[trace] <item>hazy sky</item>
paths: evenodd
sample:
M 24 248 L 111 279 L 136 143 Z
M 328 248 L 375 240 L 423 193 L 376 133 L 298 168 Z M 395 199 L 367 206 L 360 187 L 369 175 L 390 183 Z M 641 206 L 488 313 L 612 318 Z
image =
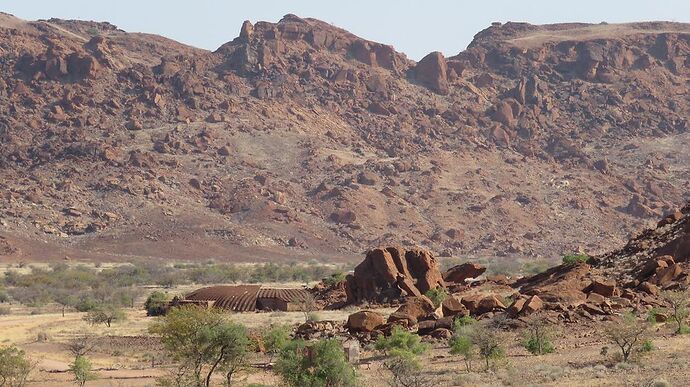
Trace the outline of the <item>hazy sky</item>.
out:
M 472 39 L 473 35 L 494 21 L 524 21 L 536 24 L 563 22 L 624 22 L 650 20 L 663 20 L 690 22 L 690 0 L 582 0 L 570 1 L 548 0 L 478 0 L 466 1 L 356 0 L 340 1 L 314 0 L 247 0 L 241 1 L 195 0 L 0 0 L 0 10 L 27 20 L 44 19 L 52 17 L 101 21 L 108 21 L 127 31 L 155 33 L 195 46 L 212 50 L 237 36 L 242 22 L 247 19 L 253 21 L 278 21 L 284 14 L 293 13 L 302 17 L 313 17 L 332 23 L 366 39 L 390 44 L 416 61 L 431 51 L 441 51 L 447 55 L 453 55 L 463 50 Z

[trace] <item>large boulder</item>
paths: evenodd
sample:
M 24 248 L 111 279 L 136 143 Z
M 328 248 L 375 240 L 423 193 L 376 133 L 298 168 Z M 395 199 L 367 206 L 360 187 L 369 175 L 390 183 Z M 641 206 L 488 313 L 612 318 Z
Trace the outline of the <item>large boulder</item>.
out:
M 436 260 L 430 252 L 420 249 L 412 249 L 407 251 L 399 247 L 388 247 L 371 250 L 366 257 L 355 269 L 353 274 L 347 277 L 346 282 L 347 299 L 349 303 L 356 303 L 364 301 L 379 302 L 398 298 L 402 296 L 412 296 L 419 297 L 429 290 L 445 285 Z
M 489 295 L 485 296 L 483 295 L 477 294 L 463 297 L 461 301 L 464 306 L 466 307 L 470 314 L 475 315 L 479 315 L 497 310 L 502 310 L 507 308 L 503 303 L 498 297 L 494 295 Z
M 426 56 L 418 63 L 414 69 L 415 76 L 418 82 L 429 88 L 430 90 L 443 95 L 448 94 L 449 90 L 448 85 L 447 64 L 445 59 L 441 52 L 432 52 Z
M 465 316 L 469 314 L 467 309 L 458 299 L 453 296 L 448 296 L 441 304 L 443 315 L 444 317 Z
M 463 264 L 455 266 L 446 271 L 443 275 L 444 281 L 449 282 L 453 282 L 462 284 L 468 279 L 476 278 L 481 275 L 486 271 L 486 267 L 482 266 L 478 264 L 468 262 Z
M 420 297 L 410 297 L 394 312 L 388 317 L 388 322 L 406 321 L 408 326 L 411 326 L 416 324 L 422 319 L 432 314 L 435 310 L 433 303 L 425 295 Z
M 348 329 L 352 331 L 363 332 L 372 332 L 378 327 L 384 324 L 385 322 L 383 315 L 373 311 L 360 311 L 350 315 L 346 325 Z

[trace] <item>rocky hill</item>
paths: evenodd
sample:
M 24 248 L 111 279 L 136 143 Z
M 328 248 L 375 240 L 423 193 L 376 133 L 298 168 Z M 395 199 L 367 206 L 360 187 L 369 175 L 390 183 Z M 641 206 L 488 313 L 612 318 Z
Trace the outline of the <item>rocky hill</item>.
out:
M 311 259 L 348 260 L 371 247 L 392 243 L 425 246 L 444 255 L 469 256 L 554 257 L 580 247 L 594 254 L 621 244 L 632 233 L 685 202 L 690 184 L 689 123 L 690 25 L 664 22 L 615 25 L 568 24 L 537 26 L 520 23 L 495 24 L 478 34 L 468 49 L 450 58 L 434 52 L 416 63 L 387 45 L 368 41 L 320 21 L 288 15 L 277 23 L 243 23 L 238 37 L 211 53 L 152 35 L 125 32 L 110 24 L 52 19 L 30 23 L 2 13 L 0 27 L 0 256 L 15 260 L 71 258 L 107 260 L 141 257 L 248 260 Z

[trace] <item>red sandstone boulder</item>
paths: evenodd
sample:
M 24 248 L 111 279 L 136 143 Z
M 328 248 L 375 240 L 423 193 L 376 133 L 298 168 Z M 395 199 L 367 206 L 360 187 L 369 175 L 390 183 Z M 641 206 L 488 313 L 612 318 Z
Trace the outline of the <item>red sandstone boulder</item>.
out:
M 448 86 L 447 65 L 444 56 L 439 52 L 432 52 L 426 56 L 418 63 L 414 69 L 416 79 L 431 90 L 442 95 L 448 94 L 449 90 Z
M 441 304 L 443 315 L 444 317 L 465 316 L 469 314 L 467 309 L 458 299 L 453 296 L 448 296 Z
M 420 249 L 412 249 L 408 251 L 398 247 L 390 247 L 386 248 L 378 248 L 370 251 L 363 262 L 356 267 L 353 275 L 348 276 L 346 283 L 348 302 L 353 303 L 364 301 L 381 301 L 385 299 L 397 298 L 404 295 L 420 297 L 429 290 L 441 286 L 445 286 L 444 282 L 435 259 L 430 252 Z
M 347 328 L 353 331 L 364 332 L 372 332 L 378 327 L 385 323 L 384 317 L 380 314 L 376 312 L 370 311 L 360 311 L 350 315 L 346 324 Z
M 462 284 L 468 279 L 475 278 L 481 275 L 486 271 L 486 267 L 482 266 L 478 264 L 468 262 L 460 265 L 455 266 L 451 268 L 443 274 L 443 279 L 447 282 L 453 282 Z
M 592 282 L 587 289 L 588 292 L 595 293 L 599 294 L 605 297 L 609 297 L 614 296 L 617 290 L 616 286 L 616 282 L 612 280 L 597 279 L 592 281 Z
M 392 322 L 404 320 L 410 325 L 416 325 L 420 319 L 428 316 L 433 313 L 435 309 L 433 303 L 425 296 L 420 297 L 410 297 L 394 312 L 388 317 L 388 322 Z

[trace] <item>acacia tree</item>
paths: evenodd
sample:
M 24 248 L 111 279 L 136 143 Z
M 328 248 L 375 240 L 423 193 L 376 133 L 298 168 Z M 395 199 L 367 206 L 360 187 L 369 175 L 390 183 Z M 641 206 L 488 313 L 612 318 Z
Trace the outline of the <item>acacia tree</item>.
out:
M 105 306 L 100 306 L 95 309 L 88 312 L 84 319 L 86 321 L 92 325 L 104 324 L 108 327 L 111 327 L 112 323 L 124 320 L 126 316 L 122 309 L 116 306 L 112 305 L 103 305 Z
M 228 384 L 232 384 L 232 378 L 246 363 L 249 340 L 243 326 L 229 322 L 221 312 L 215 309 L 200 308 L 195 306 L 186 306 L 173 309 L 149 328 L 150 332 L 159 335 L 167 351 L 173 359 L 179 362 L 175 378 L 181 385 L 209 386 L 212 375 L 218 370 L 223 370 Z M 205 368 L 208 372 L 202 377 Z
M 677 335 L 683 333 L 684 323 L 690 313 L 689 305 L 690 303 L 690 290 L 686 289 L 681 291 L 665 291 L 662 295 L 663 299 L 670 305 L 668 309 L 670 317 L 677 325 L 676 331 Z
M 623 318 L 619 321 L 610 323 L 604 330 L 605 334 L 621 351 L 624 362 L 627 362 L 634 349 L 636 349 L 642 342 L 648 326 L 645 321 L 639 321 L 630 313 L 623 316 Z

